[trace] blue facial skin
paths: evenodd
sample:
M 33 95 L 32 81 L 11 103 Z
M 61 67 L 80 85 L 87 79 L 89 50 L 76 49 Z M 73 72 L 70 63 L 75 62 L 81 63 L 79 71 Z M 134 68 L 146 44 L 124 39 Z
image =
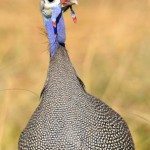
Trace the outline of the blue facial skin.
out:
M 43 12 L 42 11 L 43 18 L 47 33 L 48 33 L 48 37 L 50 45 L 50 51 L 51 57 L 53 57 L 59 45 L 59 43 L 65 43 L 66 37 L 65 29 L 65 25 L 63 17 L 63 12 L 62 14 L 61 6 L 59 5 L 53 8 L 52 9 L 52 13 L 51 17 L 47 17 L 45 13 Z M 53 26 L 52 21 L 55 21 L 56 23 L 56 27 Z

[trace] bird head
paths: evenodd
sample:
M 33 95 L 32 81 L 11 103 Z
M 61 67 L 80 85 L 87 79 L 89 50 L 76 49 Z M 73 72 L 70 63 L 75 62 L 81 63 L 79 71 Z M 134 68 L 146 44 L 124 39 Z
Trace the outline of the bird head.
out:
M 52 8 L 53 8 L 60 4 L 60 0 L 41 0 L 40 8 L 42 12 L 46 18 L 50 18 L 52 14 Z

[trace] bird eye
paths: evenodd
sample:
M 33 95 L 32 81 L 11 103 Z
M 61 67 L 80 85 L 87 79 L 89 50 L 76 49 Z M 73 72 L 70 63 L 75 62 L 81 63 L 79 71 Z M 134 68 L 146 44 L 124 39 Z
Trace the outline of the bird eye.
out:
M 53 2 L 55 0 L 48 0 L 49 2 Z

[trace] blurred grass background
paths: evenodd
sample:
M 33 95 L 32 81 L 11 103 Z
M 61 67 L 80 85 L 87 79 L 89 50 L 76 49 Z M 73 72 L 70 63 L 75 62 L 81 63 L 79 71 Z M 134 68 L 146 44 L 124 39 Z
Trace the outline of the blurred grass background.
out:
M 101 99 L 121 114 L 129 125 L 135 144 L 137 150 L 150 150 L 150 0 L 127 0 L 123 1 L 117 0 L 79 0 L 79 7 L 74 7 L 76 11 L 78 19 L 78 24 L 74 25 L 68 11 L 65 15 L 65 19 L 67 31 L 67 49 L 73 63 L 79 75 L 84 82 L 88 91 L 92 94 Z M 49 58 L 47 38 L 42 35 L 43 22 L 39 8 L 39 0 L 35 1 L 17 0 L 13 1 L 9 0 L 5 0 L 0 2 L 0 89 L 0 150 L 16 150 L 19 136 L 33 112 L 39 103 L 39 95 L 44 83 L 46 76 Z

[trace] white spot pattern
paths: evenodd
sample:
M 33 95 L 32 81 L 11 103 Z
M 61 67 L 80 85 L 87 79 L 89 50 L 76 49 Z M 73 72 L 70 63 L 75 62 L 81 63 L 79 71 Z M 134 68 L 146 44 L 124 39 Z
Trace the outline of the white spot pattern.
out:
M 19 141 L 19 150 L 134 150 L 134 146 L 132 138 L 129 130 L 126 123 L 121 117 L 121 116 L 100 100 L 97 99 L 86 92 L 83 86 L 79 80 L 73 67 L 71 63 L 65 48 L 59 47 L 56 52 L 50 63 L 47 77 L 42 96 L 41 102 L 35 111 L 26 127 L 21 134 Z

